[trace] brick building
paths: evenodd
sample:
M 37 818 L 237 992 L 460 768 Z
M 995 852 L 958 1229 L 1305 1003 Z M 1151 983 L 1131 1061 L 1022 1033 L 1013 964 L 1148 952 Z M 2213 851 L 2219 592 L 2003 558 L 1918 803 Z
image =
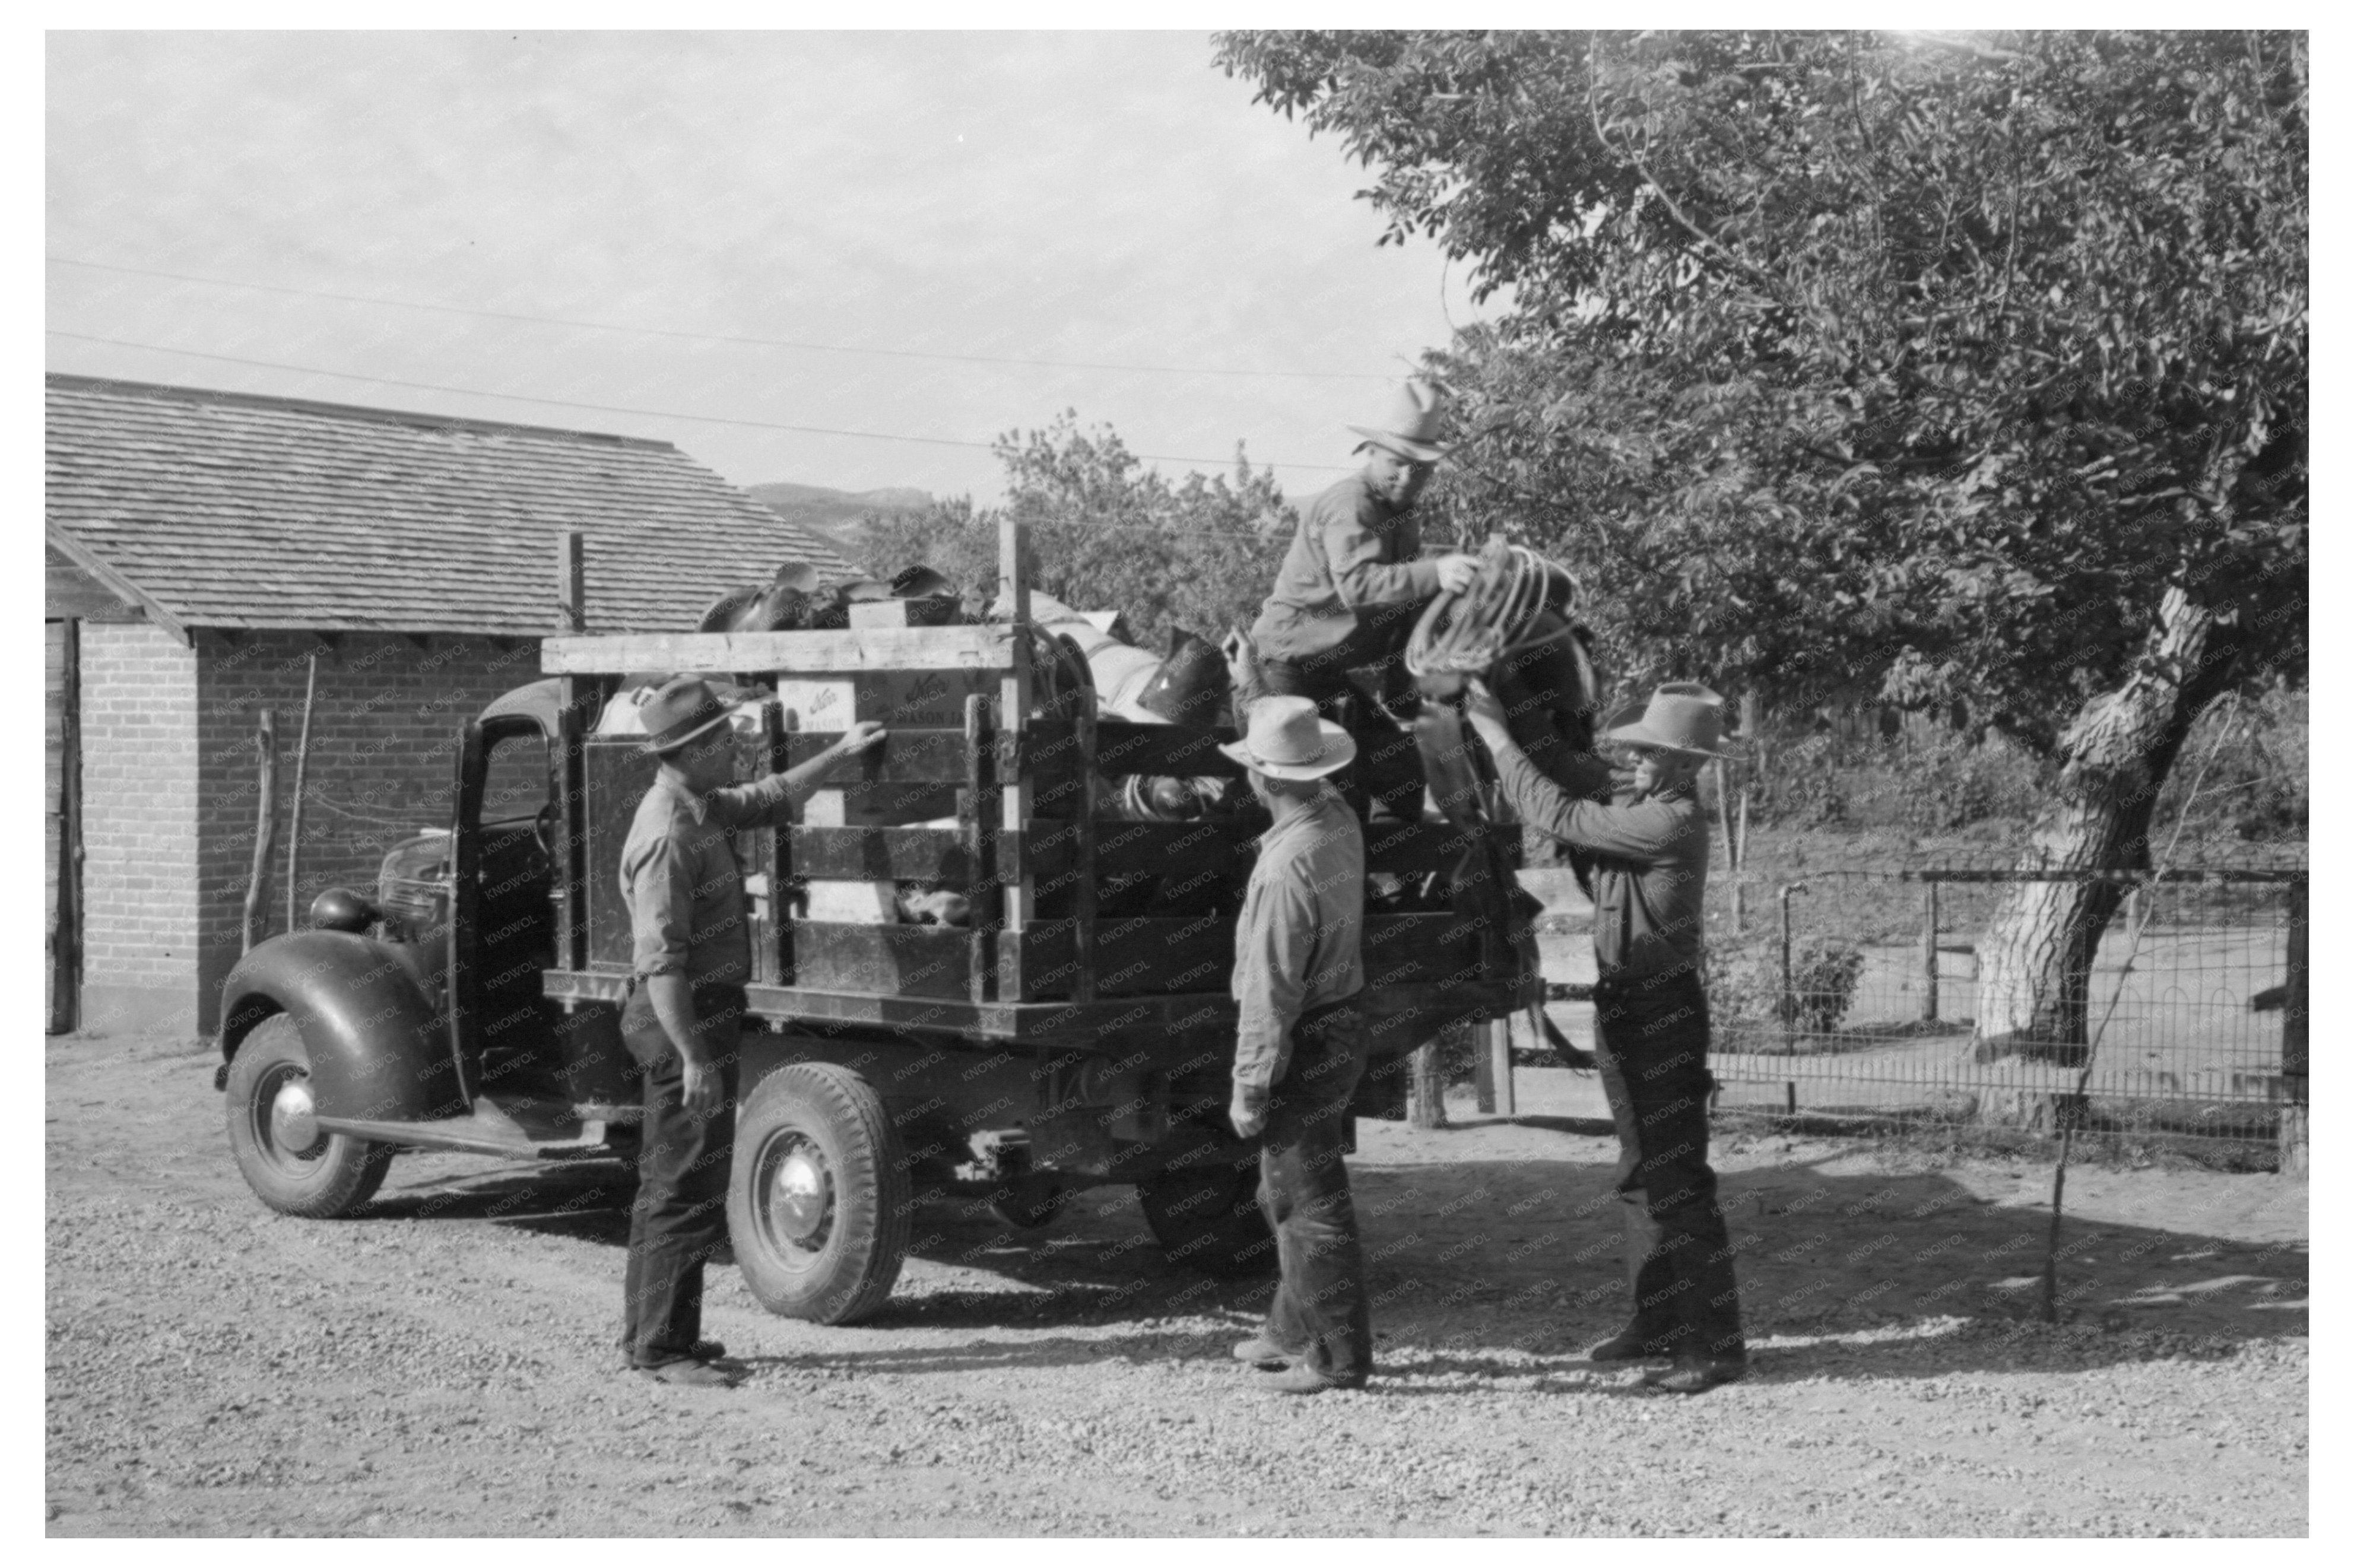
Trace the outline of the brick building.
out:
M 302 807 L 298 908 L 326 885 L 370 885 L 388 844 L 449 821 L 457 726 L 500 693 L 540 677 L 536 638 L 558 630 L 557 537 L 581 531 L 588 630 L 690 630 L 711 600 L 794 559 L 831 576 L 855 574 L 840 554 L 661 441 L 52 374 L 47 387 L 48 868 L 52 1028 L 210 1030 L 221 980 L 239 953 L 260 814 L 260 715 L 274 714 L 281 762 L 265 930 L 284 929 L 294 755 L 314 660 L 316 673 Z

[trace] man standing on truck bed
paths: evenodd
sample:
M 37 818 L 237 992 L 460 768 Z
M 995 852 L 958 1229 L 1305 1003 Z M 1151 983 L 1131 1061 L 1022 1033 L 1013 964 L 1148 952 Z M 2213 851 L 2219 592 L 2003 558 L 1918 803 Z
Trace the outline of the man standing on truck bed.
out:
M 1341 1148 L 1343 1117 L 1365 1060 L 1357 996 L 1362 990 L 1364 849 L 1356 815 L 1325 779 L 1351 762 L 1356 747 L 1339 726 L 1322 720 L 1304 695 L 1267 696 L 1251 707 L 1246 738 L 1221 749 L 1248 768 L 1252 793 L 1274 814 L 1250 877 L 1237 929 L 1233 989 L 1240 1011 L 1230 1119 L 1238 1136 L 1262 1134 L 1260 1201 L 1275 1234 L 1281 1277 L 1263 1329 L 1234 1348 L 1235 1358 L 1279 1372 L 1271 1387 L 1301 1395 L 1363 1385 L 1371 1369 L 1371 1336 L 1363 1255 Z
M 626 1268 L 623 1348 L 631 1367 L 663 1382 L 729 1387 L 734 1377 L 717 1364 L 725 1348 L 700 1337 L 704 1261 L 726 1237 L 738 1036 L 750 972 L 750 944 L 741 872 L 730 832 L 784 821 L 784 810 L 805 800 L 839 759 L 866 750 L 885 736 L 879 724 L 857 723 L 819 758 L 786 772 L 734 787 L 734 740 L 727 710 L 702 679 L 684 675 L 666 683 L 642 705 L 647 752 L 662 759 L 658 777 L 641 802 L 623 848 L 619 876 L 632 921 L 634 979 L 620 1022 L 624 1042 L 642 1071 L 644 1118 Z
M 1478 575 L 1478 557 L 1461 553 L 1420 559 L 1421 538 L 1413 506 L 1444 453 L 1435 441 L 1444 417 L 1437 389 L 1419 379 L 1408 381 L 1382 427 L 1349 427 L 1364 439 L 1356 450 L 1368 454 L 1365 466 L 1310 501 L 1250 636 L 1260 689 L 1266 694 L 1309 696 L 1327 719 L 1342 717 L 1348 669 L 1375 665 L 1383 673 L 1385 699 L 1402 686 L 1399 654 L 1416 613 L 1440 591 L 1459 592 Z M 1408 751 L 1392 767 L 1379 754 L 1366 758 L 1365 771 L 1383 775 L 1364 782 L 1380 796 L 1394 780 L 1421 776 Z M 1360 709 L 1356 727 L 1388 748 L 1390 737 Z
M 1468 716 L 1496 761 L 1500 785 L 1526 825 L 1594 856 L 1591 883 L 1597 980 L 1594 990 L 1596 1054 L 1621 1148 L 1617 1183 L 1624 1206 L 1634 1316 L 1623 1330 L 1587 1352 L 1596 1361 L 1670 1358 L 1672 1365 L 1646 1378 L 1672 1392 L 1695 1393 L 1744 1375 L 1746 1360 L 1730 1244 L 1707 1156 L 1710 1022 L 1700 975 L 1708 831 L 1693 781 L 1703 761 L 1721 756 L 1721 698 L 1694 683 L 1663 683 L 1638 715 L 1631 706 L 1613 715 L 1604 738 L 1630 747 L 1638 757 L 1632 800 L 1610 805 L 1578 798 L 1545 776 L 1511 739 L 1501 705 L 1483 683 L 1473 682 L 1467 699 Z M 1603 785 L 1608 769 L 1596 758 L 1588 786 Z

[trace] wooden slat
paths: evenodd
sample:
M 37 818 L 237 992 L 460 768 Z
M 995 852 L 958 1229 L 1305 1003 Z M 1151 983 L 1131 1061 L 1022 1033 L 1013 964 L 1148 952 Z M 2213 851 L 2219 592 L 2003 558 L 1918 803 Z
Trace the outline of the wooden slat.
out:
M 1140 723 L 1108 717 L 1098 720 L 1097 741 L 1097 770 L 1108 776 L 1137 774 L 1165 776 L 1240 778 L 1246 770 L 1216 748 L 1235 739 L 1233 732 Z
M 1013 666 L 1013 645 L 1004 626 L 987 625 L 925 629 L 716 633 L 637 633 L 543 639 L 541 663 L 546 673 L 819 673 L 953 669 L 1006 670 Z
M 938 881 L 966 885 L 974 874 L 970 853 L 960 828 L 886 827 L 796 827 L 790 832 L 791 854 L 796 875 L 810 879 Z
M 1423 821 L 1367 828 L 1365 838 L 1367 872 L 1407 875 L 1450 872 L 1474 842 L 1467 832 L 1449 823 Z M 1516 824 L 1492 826 L 1485 830 L 1488 835 L 1501 842 L 1508 852 L 1518 853 L 1521 828 Z
M 968 765 L 966 740 L 962 728 L 919 728 L 891 726 L 882 742 L 846 763 L 837 764 L 829 780 L 832 785 L 929 783 L 952 785 L 965 783 Z M 787 766 L 799 766 L 813 760 L 836 741 L 832 734 L 797 734 L 788 737 Z
M 869 993 L 892 997 L 969 1001 L 971 949 L 967 930 L 954 927 L 904 925 L 873 925 L 795 921 L 793 938 L 797 976 L 802 986 L 818 990 Z
M 1087 959 L 1092 964 L 1097 998 L 1225 991 L 1233 968 L 1234 921 L 1213 913 L 1189 918 L 1150 916 L 1099 919 Z M 1074 995 L 1079 969 L 1075 920 L 1037 921 L 1023 934 L 1024 969 L 1036 1000 Z

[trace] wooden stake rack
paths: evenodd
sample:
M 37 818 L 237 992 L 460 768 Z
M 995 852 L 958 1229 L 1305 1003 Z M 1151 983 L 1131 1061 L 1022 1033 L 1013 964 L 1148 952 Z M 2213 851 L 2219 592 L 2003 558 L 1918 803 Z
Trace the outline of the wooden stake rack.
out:
M 557 636 L 543 642 L 543 669 L 579 688 L 567 709 L 588 717 L 623 673 L 651 671 L 740 675 L 772 684 L 769 761 L 779 768 L 809 761 L 854 722 L 877 719 L 889 732 L 841 782 L 811 799 L 800 822 L 748 846 L 756 895 L 755 1014 L 802 1027 L 875 1029 L 1073 1046 L 1144 1033 L 1230 1031 L 1233 927 L 1255 826 L 1223 821 L 1160 823 L 1097 821 L 1095 781 L 1108 773 L 1240 778 L 1241 768 L 1216 748 L 1231 733 L 1097 718 L 1091 691 L 1066 694 L 1052 715 L 1033 713 L 1034 638 L 1020 572 L 1027 541 L 1010 526 L 1001 539 L 1010 621 L 985 625 L 724 634 Z M 620 839 L 653 770 L 631 736 L 582 741 L 584 821 L 573 824 L 582 863 L 557 951 L 574 961 L 545 972 L 545 993 L 569 1001 L 620 1001 L 630 975 L 627 922 L 616 879 Z M 1497 982 L 1481 972 L 1479 921 L 1444 913 L 1382 916 L 1366 924 L 1367 983 L 1388 1016 L 1484 998 L 1497 1017 L 1533 999 L 1534 976 Z M 1419 821 L 1368 833 L 1368 870 L 1409 874 L 1447 871 L 1464 853 L 1458 829 Z M 899 924 L 890 907 L 896 885 L 909 882 L 964 894 L 970 926 Z M 1175 907 L 1102 914 L 1097 895 L 1146 878 L 1193 885 Z M 790 917 L 784 894 L 807 889 L 807 917 Z

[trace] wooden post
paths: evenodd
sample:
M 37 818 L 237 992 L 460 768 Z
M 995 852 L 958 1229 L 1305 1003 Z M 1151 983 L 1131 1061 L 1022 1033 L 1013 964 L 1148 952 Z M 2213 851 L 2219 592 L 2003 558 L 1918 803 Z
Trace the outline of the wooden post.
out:
M 309 656 L 305 695 L 302 708 L 295 761 L 293 794 L 290 810 L 285 928 L 290 933 L 297 929 L 299 889 L 299 857 L 308 747 L 314 698 L 318 655 L 314 650 Z
M 1782 1015 L 1786 1050 L 1794 1050 L 1798 1010 L 1793 988 L 1793 933 L 1791 906 L 1792 895 L 1805 889 L 1805 884 L 1784 884 L 1780 897 L 1780 991 L 1777 1010 Z
M 1933 1022 L 1938 1021 L 1940 1005 L 1937 938 L 1940 921 L 1938 882 L 1929 881 L 1925 884 L 1922 952 L 1924 995 L 1921 1016 L 1924 1021 Z
M 959 823 L 968 862 L 969 953 L 969 996 L 975 1004 L 990 1001 L 995 985 L 995 934 L 1002 920 L 1002 902 L 993 874 L 989 826 L 995 742 L 988 697 L 973 693 L 965 702 L 966 780 L 959 795 Z
M 260 715 L 258 736 L 259 760 L 258 818 L 249 885 L 243 910 L 242 950 L 250 951 L 266 922 L 269 869 L 274 845 L 275 811 L 278 752 L 274 712 L 265 709 Z
M 1487 1020 L 1474 1026 L 1475 1042 L 1480 1048 L 1480 1054 L 1487 1063 L 1490 1089 L 1490 1105 L 1487 1107 L 1491 1114 L 1511 1118 L 1516 1114 L 1516 1097 L 1511 1050 L 1511 1034 L 1508 1020 Z
M 80 619 L 66 619 L 61 622 L 59 736 L 58 835 L 55 921 L 50 956 L 52 986 L 48 1033 L 62 1034 L 79 1024 L 79 992 L 81 971 L 81 868 L 83 857 L 81 825 L 80 717 Z
M 2284 1008 L 2282 1047 L 2283 1101 L 2278 1138 L 2282 1174 L 2309 1175 L 2309 962 L 2308 959 L 2309 891 L 2307 883 L 2299 880 L 2289 887 L 2289 923 L 2287 936 L 2287 973 Z
M 1023 940 L 1032 916 L 1032 876 L 1022 842 L 1031 813 L 1030 762 L 1017 754 L 1011 766 L 1004 754 L 1008 743 L 1019 749 L 1029 736 L 1033 691 L 1028 524 L 1009 512 L 1000 519 L 1000 594 L 1009 617 L 1011 666 L 1002 679 L 997 715 L 1001 754 L 998 773 L 1002 806 L 995 876 L 1002 895 L 1002 930 L 997 941 L 998 1001 L 1026 1001 L 1023 968 Z M 1077 953 L 1081 965 L 1092 963 L 1091 954 Z
M 558 596 L 557 630 L 563 634 L 578 634 L 586 631 L 585 599 L 585 569 L 583 535 L 580 530 L 563 530 L 557 538 Z
M 1494 1057 L 1488 1045 L 1485 1023 L 1464 1024 L 1472 1047 L 1475 1109 L 1480 1115 L 1496 1115 L 1498 1096 Z
M 1097 852 L 1095 813 L 1097 734 L 1096 694 L 1089 688 L 1076 692 L 1072 717 L 1078 770 L 1077 815 L 1069 827 L 1075 836 L 1071 852 L 1076 878 L 1073 887 L 1074 951 L 1081 960 L 1073 982 L 1073 1001 L 1085 1003 L 1096 1000 L 1097 973 L 1091 952 L 1097 927 Z
M 581 712 L 584 686 L 581 677 L 568 673 L 558 676 L 558 743 L 565 752 L 554 772 L 565 799 L 559 803 L 557 820 L 562 842 L 553 866 L 559 915 L 556 948 L 559 967 L 577 970 L 588 968 L 587 927 L 584 739 L 596 719 Z M 557 633 L 578 634 L 586 631 L 583 535 L 579 530 L 563 530 L 557 538 Z M 790 915 L 784 904 L 781 877 L 772 880 L 770 897 L 782 939 L 781 983 L 790 984 Z M 789 865 L 789 829 L 779 828 L 776 834 L 779 859 Z M 592 692 L 601 683 L 591 678 L 584 689 Z
M 1444 1101 L 1445 1084 L 1439 1043 L 1435 1039 L 1416 1049 L 1411 1054 L 1409 1125 L 1419 1129 L 1438 1129 L 1448 1126 Z
M 1748 784 L 1744 781 L 1740 797 L 1737 822 L 1735 872 L 1732 888 L 1732 916 L 1734 935 L 1742 934 L 1744 922 L 1744 883 L 1749 827 L 1750 791 Z

